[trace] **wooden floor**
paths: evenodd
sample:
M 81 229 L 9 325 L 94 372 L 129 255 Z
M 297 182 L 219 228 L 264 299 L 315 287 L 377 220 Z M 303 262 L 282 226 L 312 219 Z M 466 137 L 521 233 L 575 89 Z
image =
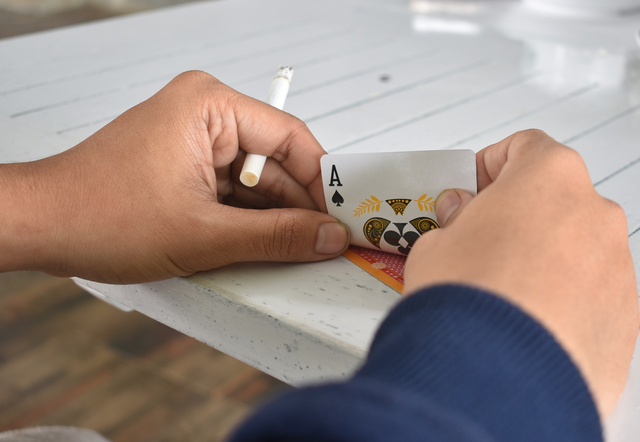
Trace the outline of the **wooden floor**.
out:
M 0 10 L 0 38 L 16 36 L 21 34 L 40 31 L 73 24 L 80 22 L 95 20 L 109 17 L 115 15 L 99 8 L 88 6 L 71 11 L 44 16 L 19 13 L 6 10 Z
M 17 11 L 4 7 L 2 0 L 0 0 L 0 38 L 4 38 L 66 26 L 84 22 L 102 19 L 139 11 L 189 2 L 194 0 L 120 0 L 114 1 L 110 0 L 78 1 L 57 2 L 48 8 L 49 12 L 43 12 L 42 3 L 50 0 L 22 0 L 22 11 Z M 62 7 L 56 8 L 55 5 L 61 5 L 66 3 L 79 6 L 66 8 Z M 13 0 L 7 3 L 17 3 L 17 0 Z
M 39 425 L 71 425 L 94 429 L 115 442 L 174 441 L 219 441 L 249 411 L 267 398 L 290 387 L 240 362 L 136 312 L 124 313 L 84 292 L 69 280 L 34 272 L 0 273 L 0 431 Z

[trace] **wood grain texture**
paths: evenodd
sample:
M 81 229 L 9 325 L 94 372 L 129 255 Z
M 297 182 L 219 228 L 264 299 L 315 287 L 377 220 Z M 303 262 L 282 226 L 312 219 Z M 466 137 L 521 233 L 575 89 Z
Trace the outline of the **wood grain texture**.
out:
M 124 313 L 84 292 L 69 280 L 50 277 L 36 272 L 0 273 L 0 431 L 40 425 L 73 425 L 96 430 L 115 442 L 220 440 L 256 405 L 276 393 L 291 388 L 263 373 L 136 312 Z

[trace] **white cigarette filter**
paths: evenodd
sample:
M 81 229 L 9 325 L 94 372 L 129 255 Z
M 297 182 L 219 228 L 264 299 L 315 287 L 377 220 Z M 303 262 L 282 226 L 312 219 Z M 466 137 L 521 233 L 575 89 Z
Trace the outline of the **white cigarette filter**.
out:
M 275 77 L 272 82 L 265 102 L 281 110 L 282 110 L 289 90 L 290 83 L 293 73 L 293 69 L 288 66 L 280 66 Z M 247 154 L 243 166 L 240 176 L 240 180 L 246 187 L 253 187 L 258 184 L 266 161 L 266 156 L 251 154 Z

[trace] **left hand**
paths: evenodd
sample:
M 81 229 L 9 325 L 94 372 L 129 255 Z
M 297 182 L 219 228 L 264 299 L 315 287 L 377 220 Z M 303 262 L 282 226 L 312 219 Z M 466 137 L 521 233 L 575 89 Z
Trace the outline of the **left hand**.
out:
M 179 76 L 154 96 L 125 113 L 79 145 L 59 155 L 36 162 L 0 166 L 0 190 L 10 191 L 0 209 L 16 214 L 10 219 L 0 214 L 0 224 L 7 235 L 0 234 L 0 270 L 36 269 L 59 275 L 71 275 L 111 283 L 133 283 L 186 275 L 240 261 L 318 261 L 339 255 L 348 246 L 348 230 L 334 218 L 326 214 L 320 172 L 320 157 L 325 153 L 303 122 L 286 113 L 236 92 L 205 73 L 191 72 Z M 245 152 L 269 156 L 259 185 L 250 189 L 240 184 L 238 178 Z

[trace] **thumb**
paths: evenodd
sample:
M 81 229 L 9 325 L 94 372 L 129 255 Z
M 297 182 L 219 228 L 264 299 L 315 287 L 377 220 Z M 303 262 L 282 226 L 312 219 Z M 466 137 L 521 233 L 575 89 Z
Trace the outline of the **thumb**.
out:
M 438 222 L 444 227 L 451 225 L 466 206 L 474 197 L 474 195 L 466 191 L 459 189 L 446 189 L 437 197 L 435 205 L 435 210 Z
M 349 244 L 350 235 L 348 227 L 333 217 L 324 213 L 306 209 L 278 209 L 254 210 L 225 206 L 229 213 L 227 226 L 222 243 L 235 246 L 220 248 L 229 256 L 224 257 L 230 262 L 251 261 L 270 261 L 293 262 L 316 261 L 332 258 L 343 252 Z

